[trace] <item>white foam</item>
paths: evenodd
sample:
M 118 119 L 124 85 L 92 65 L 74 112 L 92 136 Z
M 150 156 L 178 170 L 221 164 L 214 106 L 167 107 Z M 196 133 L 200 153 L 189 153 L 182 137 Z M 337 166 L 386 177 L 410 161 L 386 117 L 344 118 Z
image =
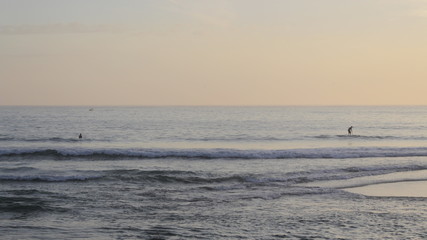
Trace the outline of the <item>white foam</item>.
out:
M 319 182 L 300 184 L 306 186 L 311 186 L 331 188 L 341 189 L 344 188 L 350 188 L 366 186 L 379 184 L 390 183 L 416 181 L 427 181 L 427 170 L 420 170 L 414 169 L 414 170 L 387 173 L 386 169 L 382 175 L 380 171 L 375 174 L 365 174 L 359 177 L 355 177 L 346 179 L 334 179 L 323 181 L 317 181 Z M 395 168 L 390 168 L 390 170 L 400 170 Z

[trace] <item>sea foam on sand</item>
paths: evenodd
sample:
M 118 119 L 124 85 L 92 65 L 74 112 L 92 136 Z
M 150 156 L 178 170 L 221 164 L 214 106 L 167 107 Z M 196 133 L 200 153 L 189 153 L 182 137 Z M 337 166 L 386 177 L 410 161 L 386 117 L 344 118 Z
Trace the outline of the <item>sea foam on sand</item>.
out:
M 408 171 L 391 173 L 371 176 L 366 176 L 340 180 L 329 180 L 312 183 L 305 183 L 299 185 L 314 187 L 319 187 L 339 189 L 349 192 L 369 196 L 398 197 L 427 197 L 427 170 L 419 170 L 415 171 Z
M 377 184 L 359 187 L 350 188 L 342 189 L 350 192 L 369 196 L 373 196 L 396 197 L 427 197 L 427 181 L 406 181 L 402 182 L 388 183 Z

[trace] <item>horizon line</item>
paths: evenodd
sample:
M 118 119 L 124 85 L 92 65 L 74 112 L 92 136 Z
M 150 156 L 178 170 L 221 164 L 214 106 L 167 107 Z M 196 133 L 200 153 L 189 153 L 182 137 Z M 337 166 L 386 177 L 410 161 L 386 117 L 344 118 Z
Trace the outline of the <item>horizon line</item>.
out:
M 426 107 L 427 104 L 376 104 L 362 105 L 354 104 L 344 105 L 346 104 L 340 105 L 335 105 L 331 104 L 326 105 L 306 104 L 284 105 L 274 104 L 268 105 L 270 104 L 248 105 L 184 105 L 186 104 L 179 105 L 167 104 L 163 105 L 135 104 L 128 104 L 112 105 L 108 104 L 102 105 L 95 104 L 95 105 L 84 104 L 56 105 L 43 105 L 45 104 L 35 105 L 26 104 L 20 105 L 1 105 L 0 103 L 0 107 Z

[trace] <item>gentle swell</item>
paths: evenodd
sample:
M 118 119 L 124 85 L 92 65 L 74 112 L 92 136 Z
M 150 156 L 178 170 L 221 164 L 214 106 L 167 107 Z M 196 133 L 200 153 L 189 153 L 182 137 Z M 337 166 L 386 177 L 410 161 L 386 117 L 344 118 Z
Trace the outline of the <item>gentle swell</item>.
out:
M 6 142 L 10 141 L 19 142 L 58 142 L 69 143 L 85 141 L 94 141 L 107 142 L 110 140 L 106 139 L 88 139 L 90 138 L 78 139 L 77 137 L 73 138 L 49 137 L 51 138 L 27 138 L 11 137 L 3 136 L 5 137 L 0 137 L 0 142 Z
M 373 136 L 355 135 L 319 135 L 317 136 L 313 136 L 313 138 L 322 139 L 339 139 L 343 138 L 354 139 L 364 139 L 368 140 L 383 139 L 399 139 L 399 137 L 391 136 Z
M 171 139 L 176 140 L 194 142 L 211 142 L 209 141 L 218 142 L 250 142 L 265 141 L 267 142 L 296 140 L 309 139 L 338 140 L 343 139 L 374 140 L 413 140 L 417 141 L 422 140 L 427 140 L 427 137 L 423 136 L 400 136 L 378 135 L 344 135 L 311 135 L 295 137 L 291 138 L 285 137 L 261 136 L 240 135 L 234 136 L 203 137 L 184 137 L 176 136 Z M 53 137 L 32 138 L 16 137 L 1 135 L 0 138 L 0 142 L 7 142 L 11 141 L 16 142 L 58 142 L 69 143 L 85 141 L 85 142 L 89 141 L 90 142 L 94 141 L 99 142 L 109 142 L 113 140 L 109 139 L 89 139 L 91 138 L 78 139 L 77 136 L 73 138 Z M 168 140 L 169 138 L 158 137 L 158 139 L 163 140 Z
M 101 178 L 101 176 L 81 176 L 77 175 L 69 176 L 49 175 L 26 175 L 22 176 L 10 175 L 0 175 L 0 181 L 26 181 L 47 182 L 58 182 L 79 181 L 84 181 L 88 180 Z
M 64 171 L 50 170 L 45 170 L 32 167 L 20 167 L 10 168 L 0 167 L 0 181 L 28 181 L 51 182 L 55 182 L 78 181 L 83 181 L 100 178 L 104 175 L 102 173 L 95 171 L 70 171 L 62 170 Z

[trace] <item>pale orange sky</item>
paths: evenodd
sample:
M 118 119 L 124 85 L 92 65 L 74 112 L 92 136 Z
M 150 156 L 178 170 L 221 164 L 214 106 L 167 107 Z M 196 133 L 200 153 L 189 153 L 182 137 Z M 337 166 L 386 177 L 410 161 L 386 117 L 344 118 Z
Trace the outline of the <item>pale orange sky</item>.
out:
M 163 0 L 72 0 L 0 0 L 0 105 L 423 105 L 427 103 L 427 0 L 324 0 L 320 1 L 300 0 Z

